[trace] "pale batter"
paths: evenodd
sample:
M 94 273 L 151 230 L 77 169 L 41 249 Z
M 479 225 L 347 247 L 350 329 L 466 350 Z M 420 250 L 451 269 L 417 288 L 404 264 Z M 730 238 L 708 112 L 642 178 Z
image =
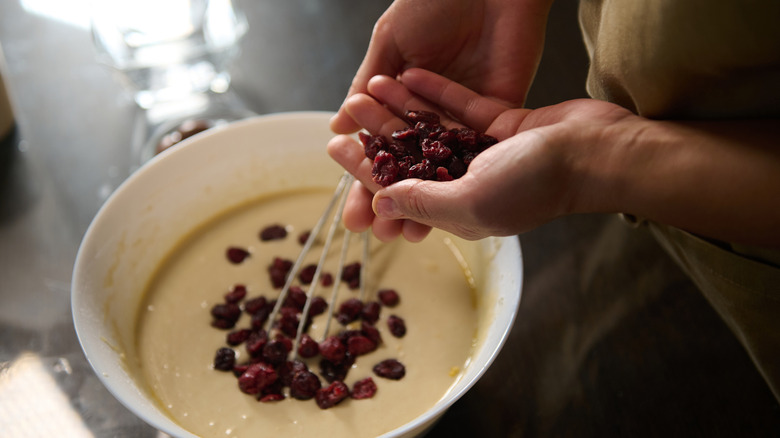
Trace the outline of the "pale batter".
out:
M 275 298 L 279 291 L 271 288 L 266 269 L 274 257 L 279 256 L 294 260 L 302 248 L 296 239 L 299 233 L 311 228 L 324 209 L 330 196 L 326 191 L 289 193 L 264 199 L 220 217 L 193 233 L 174 251 L 152 280 L 138 319 L 137 344 L 141 372 L 151 392 L 174 420 L 195 434 L 206 437 L 307 436 L 330 437 L 375 437 L 401 426 L 423 413 L 445 395 L 469 360 L 477 330 L 477 315 L 473 290 L 446 241 L 450 236 L 436 231 L 423 242 L 414 244 L 399 240 L 390 244 L 372 243 L 367 289 L 369 299 L 376 299 L 376 289 L 395 288 L 402 298 L 396 308 L 384 308 L 376 325 L 382 332 L 383 343 L 376 351 L 358 358 L 345 383 L 351 388 L 356 380 L 371 376 L 379 388 L 372 399 L 358 400 L 347 399 L 333 408 L 322 411 L 313 400 L 302 401 L 287 397 L 284 401 L 264 403 L 239 391 L 236 378 L 232 374 L 213 370 L 212 363 L 216 349 L 225 345 L 226 331 L 210 327 L 210 310 L 235 283 L 246 284 L 249 298 L 259 295 Z M 398 382 L 377 377 L 371 371 L 373 365 L 388 357 L 397 359 L 406 365 L 406 376 Z M 261 242 L 257 235 L 264 226 L 283 223 L 290 233 L 283 241 Z M 386 319 L 391 313 L 405 318 L 408 333 L 401 339 L 394 338 L 387 330 Z M 240 265 L 229 264 L 225 256 L 226 247 L 235 245 L 247 247 L 252 255 Z M 360 260 L 360 242 L 354 237 L 348 262 Z M 335 273 L 338 254 L 338 243 L 326 268 Z M 344 285 L 338 301 L 359 295 Z M 314 319 L 312 332 L 321 333 L 325 317 Z M 309 257 L 313 263 L 319 255 L 321 246 L 315 245 Z M 237 347 L 239 363 L 248 357 L 243 347 Z M 316 294 L 330 298 L 330 288 L 320 288 Z M 243 315 L 237 327 L 248 327 L 248 315 Z M 331 333 L 344 328 L 334 320 L 331 324 Z M 318 375 L 319 367 L 312 361 L 309 368 Z M 457 240 L 458 247 L 475 244 Z

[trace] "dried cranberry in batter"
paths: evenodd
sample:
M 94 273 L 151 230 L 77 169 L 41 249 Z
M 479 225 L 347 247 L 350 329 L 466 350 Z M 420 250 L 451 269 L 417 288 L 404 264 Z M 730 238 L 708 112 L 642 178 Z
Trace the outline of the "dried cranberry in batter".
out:
M 374 366 L 373 371 L 377 376 L 389 379 L 395 380 L 399 380 L 405 376 L 405 367 L 402 363 L 395 359 L 388 359 L 381 362 Z
M 287 232 L 284 226 L 278 224 L 274 224 L 266 227 L 260 232 L 260 240 L 263 241 L 279 240 L 283 239 L 287 236 Z
M 363 379 L 356 382 L 355 383 L 351 392 L 351 397 L 356 400 L 370 398 L 374 396 L 377 390 L 377 386 L 371 377 L 368 377 Z
M 229 247 L 226 252 L 226 256 L 230 262 L 234 264 L 238 264 L 244 261 L 250 254 L 246 249 L 237 247 Z
M 334 406 L 350 396 L 349 388 L 341 381 L 334 381 L 327 387 L 319 389 L 316 394 L 315 399 L 318 405 L 322 409 L 327 409 Z

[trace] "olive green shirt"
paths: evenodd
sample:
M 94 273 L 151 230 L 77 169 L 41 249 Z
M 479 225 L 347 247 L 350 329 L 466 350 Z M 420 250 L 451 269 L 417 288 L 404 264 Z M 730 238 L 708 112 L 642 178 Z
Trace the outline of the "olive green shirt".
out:
M 580 22 L 591 61 L 587 84 L 588 92 L 592 97 L 613 102 L 629 109 L 641 116 L 656 119 L 692 119 L 705 120 L 759 118 L 780 118 L 780 0 L 582 0 L 580 4 Z M 661 244 L 688 274 L 741 342 L 772 390 L 776 398 L 780 401 L 780 251 L 764 248 L 740 246 L 707 240 L 675 228 L 650 222 L 649 227 Z

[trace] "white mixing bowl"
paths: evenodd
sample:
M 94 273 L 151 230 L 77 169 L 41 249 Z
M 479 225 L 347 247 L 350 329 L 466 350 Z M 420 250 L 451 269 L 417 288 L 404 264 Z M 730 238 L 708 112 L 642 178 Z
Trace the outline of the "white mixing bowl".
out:
M 172 248 L 188 233 L 217 214 L 265 194 L 301 187 L 333 187 L 343 170 L 328 157 L 325 146 L 333 135 L 327 127 L 332 114 L 323 112 L 298 112 L 262 116 L 212 129 L 189 139 L 148 162 L 115 191 L 98 213 L 88 229 L 78 252 L 72 282 L 72 309 L 75 326 L 81 345 L 92 367 L 110 392 L 130 410 L 155 428 L 177 437 L 194 436 L 167 416 L 140 380 L 137 368 L 127 359 L 135 356 L 134 338 L 136 318 L 148 280 Z M 416 419 L 388 433 L 387 437 L 417 436 L 428 428 L 483 375 L 499 352 L 513 324 L 521 294 L 522 262 L 518 238 L 488 238 L 480 243 L 481 257 L 488 262 L 477 279 L 483 292 L 478 310 L 483 321 L 473 356 L 462 377 L 441 400 Z

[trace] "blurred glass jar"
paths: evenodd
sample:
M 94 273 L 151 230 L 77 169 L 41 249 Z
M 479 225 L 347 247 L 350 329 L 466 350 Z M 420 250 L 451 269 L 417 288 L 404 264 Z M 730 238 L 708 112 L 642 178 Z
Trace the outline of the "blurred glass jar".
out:
M 238 52 L 238 43 L 247 30 L 246 19 L 233 5 L 231 0 L 93 0 L 92 5 L 92 33 L 99 60 L 116 69 L 134 94 L 135 100 L 140 107 L 147 109 L 161 102 L 183 99 L 195 94 L 208 92 L 223 93 L 229 89 L 230 76 L 226 69 Z

